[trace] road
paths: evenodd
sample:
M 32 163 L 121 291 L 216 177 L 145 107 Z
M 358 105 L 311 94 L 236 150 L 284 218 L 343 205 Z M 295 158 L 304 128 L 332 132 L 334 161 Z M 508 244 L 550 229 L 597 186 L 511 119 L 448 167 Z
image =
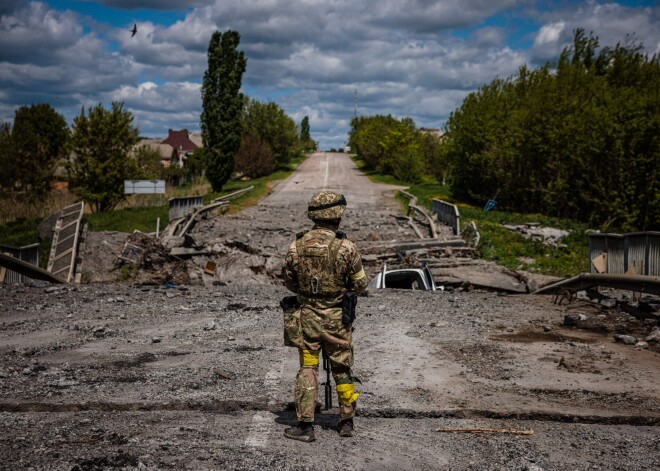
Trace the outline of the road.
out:
M 255 267 L 225 283 L 174 287 L 93 284 L 76 287 L 0 287 L 0 463 L 6 469 L 368 469 L 467 469 L 490 470 L 658 469 L 660 465 L 660 383 L 658 350 L 613 343 L 612 336 L 562 327 L 565 313 L 611 317 L 615 323 L 622 312 L 584 305 L 558 306 L 545 296 L 506 296 L 478 290 L 429 292 L 381 290 L 359 300 L 355 335 L 356 374 L 362 381 L 355 437 L 342 440 L 333 429 L 338 410 L 318 412 L 315 443 L 305 444 L 283 438 L 283 429 L 295 421 L 292 400 L 298 353 L 283 346 L 278 302 L 287 290 L 272 283 Z M 390 189 L 370 183 L 343 154 L 317 154 L 277 186 L 264 202 L 230 217 L 211 218 L 196 228 L 195 237 L 213 236 L 212 244 L 228 238 L 243 241 L 242 251 L 271 250 L 271 255 L 249 253 L 275 269 L 294 232 L 310 225 L 303 217 L 308 196 L 325 187 L 345 192 L 349 203 L 346 224 L 350 236 L 357 241 L 408 235 L 392 216 L 397 206 L 384 195 Z M 436 432 L 451 427 L 533 431 L 533 435 L 456 433 Z
M 294 175 L 275 186 L 271 195 L 259 204 L 279 208 L 289 206 L 304 209 L 311 196 L 317 192 L 323 190 L 335 191 L 345 195 L 349 204 L 348 208 L 361 211 L 379 209 L 391 205 L 391 200 L 383 198 L 383 194 L 400 187 L 389 185 L 375 185 L 361 172 L 357 168 L 355 164 L 346 154 L 318 152 L 314 154 L 299 167 Z

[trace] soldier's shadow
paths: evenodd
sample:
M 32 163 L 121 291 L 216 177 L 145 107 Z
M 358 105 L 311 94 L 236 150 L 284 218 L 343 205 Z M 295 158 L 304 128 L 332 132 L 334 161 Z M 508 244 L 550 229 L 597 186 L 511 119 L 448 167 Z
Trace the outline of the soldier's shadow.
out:
M 339 412 L 337 408 L 333 408 L 329 410 L 322 408 L 320 403 L 317 402 L 315 410 L 315 418 L 314 425 L 320 427 L 324 430 L 336 430 L 339 419 Z M 288 426 L 295 426 L 297 423 L 297 419 L 295 409 L 295 404 L 292 402 L 287 404 L 285 409 L 274 413 L 276 414 L 275 423 Z

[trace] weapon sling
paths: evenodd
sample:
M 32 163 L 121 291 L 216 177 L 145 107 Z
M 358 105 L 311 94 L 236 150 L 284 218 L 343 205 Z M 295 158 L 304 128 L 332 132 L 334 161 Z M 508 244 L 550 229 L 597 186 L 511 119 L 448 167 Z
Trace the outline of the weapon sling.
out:
M 326 373 L 326 380 L 323 384 L 325 393 L 325 409 L 328 410 L 332 408 L 332 395 L 331 374 L 330 361 L 324 347 L 322 350 L 323 368 Z

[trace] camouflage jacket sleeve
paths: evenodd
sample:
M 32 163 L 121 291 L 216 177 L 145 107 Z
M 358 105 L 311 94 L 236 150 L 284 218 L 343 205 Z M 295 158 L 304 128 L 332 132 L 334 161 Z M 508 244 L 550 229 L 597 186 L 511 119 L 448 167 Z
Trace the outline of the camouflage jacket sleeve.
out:
M 347 249 L 344 255 L 347 266 L 347 276 L 349 287 L 354 291 L 360 293 L 366 289 L 367 285 L 367 279 L 362 264 L 360 255 L 357 249 L 353 243 L 349 241 L 345 241 L 343 245 Z
M 282 275 L 286 288 L 297 294 L 298 292 L 298 279 L 296 270 L 297 260 L 296 244 L 295 240 L 289 247 L 282 269 Z

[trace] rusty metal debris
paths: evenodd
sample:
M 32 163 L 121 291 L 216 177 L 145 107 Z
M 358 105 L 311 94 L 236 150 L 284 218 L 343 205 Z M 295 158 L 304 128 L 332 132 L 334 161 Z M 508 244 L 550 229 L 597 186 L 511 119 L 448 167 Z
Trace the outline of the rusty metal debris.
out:
M 571 304 L 576 298 L 577 290 L 567 287 L 560 287 L 555 291 L 553 299 L 553 303 L 559 305 L 567 304 Z
M 213 261 L 207 261 L 207 262 L 204 268 L 204 272 L 209 275 L 213 276 L 215 275 L 216 263 Z

